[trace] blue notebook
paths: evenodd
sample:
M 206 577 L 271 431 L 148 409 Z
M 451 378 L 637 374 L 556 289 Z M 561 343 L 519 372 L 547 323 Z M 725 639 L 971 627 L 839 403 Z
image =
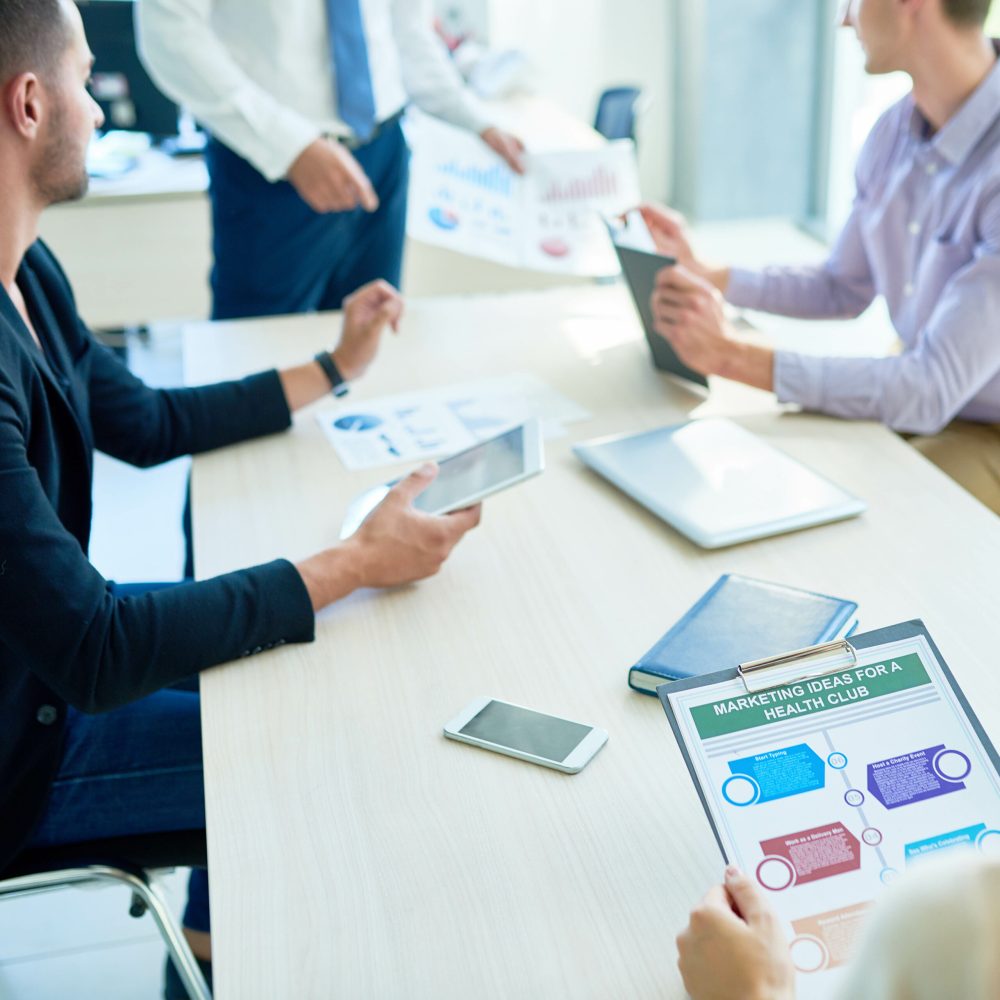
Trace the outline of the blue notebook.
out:
M 670 681 L 735 667 L 739 664 L 847 636 L 857 628 L 857 603 L 850 601 L 734 574 L 724 574 L 697 602 L 629 671 L 629 685 L 635 690 L 655 695 L 657 686 Z

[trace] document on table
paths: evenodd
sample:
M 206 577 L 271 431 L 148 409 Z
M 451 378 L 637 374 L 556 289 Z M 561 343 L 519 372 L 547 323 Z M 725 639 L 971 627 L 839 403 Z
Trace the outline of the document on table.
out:
M 756 879 L 784 923 L 798 977 L 798 996 L 804 1000 L 829 997 L 853 949 L 856 935 L 880 890 L 903 870 L 945 850 L 962 849 L 990 853 L 1000 850 L 1000 781 L 998 756 L 922 623 L 918 620 L 857 636 L 818 656 L 776 664 L 742 675 L 733 669 L 657 689 L 725 858 Z
M 564 424 L 589 418 L 590 413 L 531 374 L 516 374 L 360 402 L 346 402 L 334 409 L 322 409 L 316 417 L 346 468 L 356 470 L 407 461 L 431 459 L 457 452 L 533 417 L 541 419 L 547 439 L 564 433 Z
M 621 213 L 639 204 L 640 196 L 634 146 L 630 141 L 613 142 L 597 150 L 533 154 L 526 156 L 526 175 L 518 176 L 478 138 L 428 116 L 410 114 L 406 131 L 413 152 L 409 194 L 407 232 L 413 239 L 516 267 L 573 275 L 604 276 L 619 274 L 619 267 L 601 217 Z

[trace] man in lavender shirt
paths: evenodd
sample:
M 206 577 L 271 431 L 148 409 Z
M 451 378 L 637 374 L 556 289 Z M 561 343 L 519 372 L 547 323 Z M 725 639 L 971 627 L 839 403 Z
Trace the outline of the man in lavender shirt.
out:
M 841 417 L 879 420 L 908 437 L 924 454 L 996 512 L 1000 513 L 1000 71 L 996 48 L 983 31 L 991 0 L 848 0 L 842 22 L 854 28 L 865 53 L 868 73 L 903 71 L 913 79 L 912 92 L 881 116 L 860 154 L 856 173 L 857 193 L 852 212 L 827 261 L 822 266 L 769 268 L 759 272 L 707 266 L 693 254 L 681 217 L 667 209 L 644 205 L 643 214 L 660 250 L 677 258 L 680 265 L 660 272 L 652 303 L 657 329 L 689 367 L 776 392 L 780 400 Z M 878 295 L 884 296 L 903 349 L 894 357 L 817 357 L 752 345 L 736 339 L 724 317 L 721 302 L 796 317 L 812 319 L 858 317 Z

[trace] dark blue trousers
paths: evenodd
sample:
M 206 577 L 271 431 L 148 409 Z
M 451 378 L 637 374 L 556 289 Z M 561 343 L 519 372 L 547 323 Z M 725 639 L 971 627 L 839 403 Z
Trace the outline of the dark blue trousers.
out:
M 344 297 L 365 283 L 380 277 L 399 288 L 401 277 L 410 157 L 400 125 L 396 123 L 353 153 L 377 191 L 381 207 L 373 214 L 357 209 L 347 212 L 323 214 L 314 213 L 287 181 L 269 183 L 253 166 L 214 139 L 206 150 L 212 208 L 214 265 L 212 273 L 213 318 L 218 320 L 339 309 Z

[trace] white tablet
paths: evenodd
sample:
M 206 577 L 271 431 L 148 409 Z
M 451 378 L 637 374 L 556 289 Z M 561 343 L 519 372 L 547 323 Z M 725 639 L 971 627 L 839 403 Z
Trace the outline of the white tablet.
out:
M 431 514 L 444 514 L 472 506 L 488 496 L 539 474 L 544 468 L 543 440 L 540 421 L 533 419 L 440 461 L 438 477 L 413 503 L 416 508 Z M 395 480 L 367 491 L 354 500 L 349 507 L 340 532 L 341 540 L 350 537 L 399 480 Z
M 716 548 L 855 516 L 864 511 L 867 504 L 757 436 L 725 418 L 708 418 L 631 435 L 624 435 L 578 444 L 572 450 L 584 463 L 703 548 Z

